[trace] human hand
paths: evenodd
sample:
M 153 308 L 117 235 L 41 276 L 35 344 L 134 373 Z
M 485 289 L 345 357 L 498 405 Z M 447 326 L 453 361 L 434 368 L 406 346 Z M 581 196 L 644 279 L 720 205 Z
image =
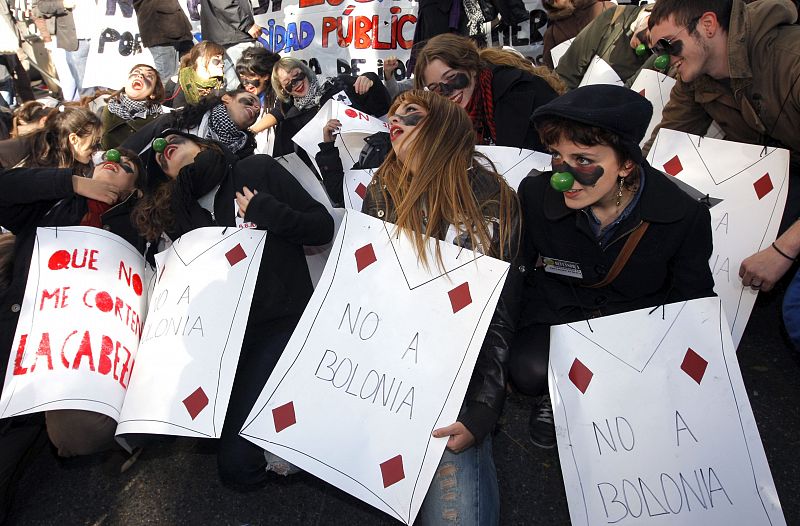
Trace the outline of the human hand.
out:
M 383 65 L 383 70 L 384 78 L 388 81 L 393 75 L 394 71 L 398 68 L 399 64 L 399 59 L 395 56 L 391 56 L 384 60 Z
M 332 119 L 327 122 L 323 128 L 323 141 L 327 143 L 334 142 L 335 138 L 334 135 L 338 132 L 342 125 L 340 121 L 336 119 Z
M 362 75 L 357 78 L 354 85 L 354 88 L 357 94 L 362 95 L 366 93 L 373 85 L 373 81 L 367 77 Z
M 106 181 L 96 180 L 84 177 L 73 175 L 72 179 L 73 189 L 75 193 L 84 197 L 108 204 L 113 204 L 119 199 L 120 190 L 118 186 Z
M 243 218 L 245 217 L 246 213 L 249 203 L 252 199 L 258 193 L 257 190 L 251 191 L 248 187 L 244 186 L 242 192 L 236 192 L 236 201 L 239 208 L 239 212 L 238 215 Z
M 475 439 L 471 432 L 460 422 L 458 421 L 446 427 L 437 429 L 433 431 L 432 436 L 438 438 L 449 436 L 446 447 L 454 453 L 459 453 L 470 447 L 475 443 Z
M 252 24 L 254 25 L 250 27 L 247 32 L 252 38 L 256 39 L 260 36 L 262 28 L 257 24 Z
M 749 286 L 756 290 L 767 291 L 771 290 L 775 284 L 788 270 L 791 266 L 793 262 L 779 253 L 771 246 L 750 256 L 742 261 L 739 271 L 739 275 L 744 286 Z
M 630 41 L 631 48 L 636 49 L 641 44 L 645 44 L 648 48 L 652 46 L 649 40 L 649 31 L 648 27 L 649 15 L 642 18 L 638 19 L 632 27 L 632 31 L 633 35 Z

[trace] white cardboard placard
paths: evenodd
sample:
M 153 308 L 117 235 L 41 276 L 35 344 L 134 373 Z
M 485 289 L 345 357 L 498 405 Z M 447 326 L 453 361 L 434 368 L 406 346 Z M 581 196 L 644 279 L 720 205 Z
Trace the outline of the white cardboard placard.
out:
M 592 59 L 579 86 L 602 84 L 607 84 L 623 86 L 623 82 L 607 62 L 595 55 Z
M 646 69 L 641 70 L 631 88 L 649 100 L 653 106 L 653 114 L 647 130 L 640 144 L 641 147 L 649 140 L 655 127 L 661 122 L 663 110 L 670 98 L 671 91 L 676 82 L 676 80 L 657 71 Z
M 218 438 L 222 429 L 244 335 L 267 232 L 248 228 L 207 227 L 188 232 L 163 252 L 156 255 L 157 276 L 137 357 L 137 366 L 120 416 L 117 434 L 146 433 Z
M 576 38 L 571 38 L 553 47 L 550 51 L 552 60 L 554 65 L 554 69 L 558 67 L 560 61 L 575 39 Z
M 551 156 L 544 153 L 526 149 L 502 146 L 486 146 L 480 145 L 476 147 L 476 151 L 483 154 L 492 161 L 497 171 L 505 178 L 507 183 L 516 191 L 524 178 L 533 170 L 542 172 L 550 170 Z
M 789 154 L 787 150 L 706 138 L 666 129 L 660 129 L 647 159 L 653 167 L 678 178 L 718 202 L 711 209 L 714 249 L 710 264 L 715 283 L 715 292 L 721 297 L 727 318 L 731 324 L 734 345 L 738 346 L 757 297 L 757 291 L 749 287 L 743 287 L 738 273 L 742 261 L 751 255 L 768 247 L 776 238 L 787 196 Z
M 397 235 L 392 224 L 349 210 L 338 233 L 328 265 L 297 327 L 241 432 L 242 436 L 406 523 L 412 524 L 440 460 L 446 440 L 431 438 L 432 431 L 455 421 L 508 269 L 509 264 L 432 239 L 428 249 L 431 270 L 419 266 L 411 242 L 405 234 Z M 440 243 L 446 274 L 434 263 L 434 243 Z
M 549 379 L 562 469 L 572 525 L 648 524 L 780 526 L 786 524 L 738 366 L 730 331 L 719 298 L 705 298 L 590 320 L 591 330 L 585 321 L 551 327 Z M 635 343 L 626 340 L 629 334 L 636 334 Z
M 0 401 L 0 418 L 55 409 L 80 409 L 99 412 L 117 420 L 128 387 L 145 318 L 144 264 L 140 254 L 122 238 L 102 229 L 77 227 L 38 228 L 25 293 Z

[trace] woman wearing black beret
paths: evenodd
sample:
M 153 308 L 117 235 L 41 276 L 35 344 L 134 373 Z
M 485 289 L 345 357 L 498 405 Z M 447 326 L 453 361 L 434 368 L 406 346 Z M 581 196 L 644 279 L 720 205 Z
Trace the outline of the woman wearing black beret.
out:
M 715 295 L 708 261 L 713 250 L 709 206 L 693 198 L 644 160 L 639 146 L 651 118 L 652 106 L 646 99 L 626 88 L 606 85 L 580 87 L 537 109 L 532 118 L 541 138 L 552 154 L 552 172 L 527 177 L 519 188 L 525 232 L 523 250 L 526 272 L 522 312 L 511 354 L 509 372 L 516 386 L 523 392 L 537 397 L 530 423 L 531 439 L 541 447 L 555 446 L 552 410 L 546 390 L 550 326 L 691 299 Z

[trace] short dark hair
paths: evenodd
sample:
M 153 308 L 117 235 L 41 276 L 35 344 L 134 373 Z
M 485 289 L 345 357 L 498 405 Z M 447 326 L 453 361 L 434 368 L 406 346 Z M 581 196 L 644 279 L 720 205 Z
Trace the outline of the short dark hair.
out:
M 237 61 L 235 68 L 237 75 L 258 76 L 266 76 L 271 75 L 274 65 L 282 58 L 279 54 L 272 52 L 261 46 L 254 46 L 244 50 L 241 56 Z
M 727 33 L 729 29 L 732 6 L 732 0 L 658 0 L 651 13 L 647 26 L 651 29 L 658 24 L 673 16 L 676 25 L 687 27 L 687 31 L 691 33 L 695 31 L 697 22 L 704 13 L 709 12 L 714 13 L 721 27 Z

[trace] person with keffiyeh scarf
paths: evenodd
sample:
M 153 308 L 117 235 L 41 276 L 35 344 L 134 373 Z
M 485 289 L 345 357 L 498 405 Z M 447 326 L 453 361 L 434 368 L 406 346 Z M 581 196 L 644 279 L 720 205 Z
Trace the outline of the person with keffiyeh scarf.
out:
M 130 136 L 163 113 L 164 109 L 161 105 L 164 95 L 164 89 L 158 72 L 151 66 L 144 64 L 138 64 L 130 70 L 126 86 L 109 98 L 107 104 L 102 113 L 103 133 L 101 144 L 104 149 L 116 148 Z
M 163 115 L 148 124 L 126 140 L 122 146 L 141 153 L 150 147 L 153 139 L 163 136 L 164 129 L 176 129 L 191 133 L 203 139 L 209 139 L 219 142 L 241 159 L 254 153 L 255 141 L 253 133 L 248 130 L 258 117 L 260 109 L 258 97 L 243 90 L 236 90 L 217 97 L 206 97 L 197 104 L 188 105 L 180 110 Z

